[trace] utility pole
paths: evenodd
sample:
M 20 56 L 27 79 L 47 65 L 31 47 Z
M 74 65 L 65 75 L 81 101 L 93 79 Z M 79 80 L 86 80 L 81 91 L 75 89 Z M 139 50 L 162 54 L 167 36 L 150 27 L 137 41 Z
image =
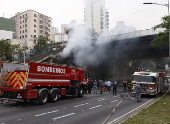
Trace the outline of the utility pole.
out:
M 169 29 L 169 58 L 170 56 L 170 23 L 169 10 L 169 0 L 168 0 L 168 4 L 164 4 L 152 3 L 142 3 L 145 4 L 154 4 L 168 7 L 168 17 Z

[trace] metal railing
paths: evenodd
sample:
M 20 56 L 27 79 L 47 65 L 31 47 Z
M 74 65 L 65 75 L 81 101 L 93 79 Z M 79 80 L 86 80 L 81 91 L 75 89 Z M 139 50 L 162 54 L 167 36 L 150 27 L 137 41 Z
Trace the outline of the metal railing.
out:
M 120 40 L 134 38 L 145 36 L 158 34 L 159 33 L 164 31 L 164 29 L 162 28 L 160 28 L 155 30 L 153 29 L 139 30 L 140 31 L 131 32 L 123 34 L 116 35 L 112 35 L 107 38 L 109 40 Z
M 34 53 L 28 56 L 26 59 L 27 63 L 28 61 L 35 62 L 40 62 L 45 61 L 43 60 L 50 58 L 48 57 L 53 57 L 57 55 L 59 53 L 63 51 L 61 50 L 63 50 L 66 43 L 67 42 L 61 42 L 59 43 L 51 44 L 46 47 L 40 54 L 40 52 Z M 54 49 L 55 47 L 55 51 Z

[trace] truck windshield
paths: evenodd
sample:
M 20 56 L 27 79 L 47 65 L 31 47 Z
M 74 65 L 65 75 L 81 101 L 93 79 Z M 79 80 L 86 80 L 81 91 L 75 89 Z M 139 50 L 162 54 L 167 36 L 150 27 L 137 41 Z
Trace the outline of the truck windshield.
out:
M 87 72 L 85 70 L 83 73 L 83 76 L 86 80 L 87 78 Z
M 134 80 L 141 82 L 155 82 L 155 77 L 151 76 L 144 76 L 138 75 L 134 75 L 133 77 L 133 81 Z

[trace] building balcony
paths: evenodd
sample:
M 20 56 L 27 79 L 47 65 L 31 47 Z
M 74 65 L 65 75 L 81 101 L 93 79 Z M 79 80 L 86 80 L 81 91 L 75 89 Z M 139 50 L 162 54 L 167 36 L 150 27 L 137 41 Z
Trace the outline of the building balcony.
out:
M 104 18 L 102 17 L 100 17 L 100 20 L 104 20 Z
M 105 23 L 102 21 L 99 23 L 102 25 Z
M 105 12 L 106 15 L 109 15 L 109 12 Z
M 110 16 L 108 15 L 104 16 L 107 18 Z
M 109 18 L 105 18 L 107 19 L 104 21 L 108 22 L 109 20 Z

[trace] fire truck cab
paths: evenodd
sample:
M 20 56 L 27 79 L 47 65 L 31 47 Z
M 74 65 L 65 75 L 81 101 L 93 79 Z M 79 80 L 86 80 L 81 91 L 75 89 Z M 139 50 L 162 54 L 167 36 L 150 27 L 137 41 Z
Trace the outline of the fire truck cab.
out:
M 135 93 L 135 89 L 134 88 L 136 84 L 139 84 L 141 87 L 141 94 L 156 95 L 161 92 L 163 91 L 164 85 L 165 72 L 146 72 L 140 71 L 142 72 L 134 72 L 132 80 L 132 87 L 133 85 L 132 90 L 133 92 L 131 93 Z

